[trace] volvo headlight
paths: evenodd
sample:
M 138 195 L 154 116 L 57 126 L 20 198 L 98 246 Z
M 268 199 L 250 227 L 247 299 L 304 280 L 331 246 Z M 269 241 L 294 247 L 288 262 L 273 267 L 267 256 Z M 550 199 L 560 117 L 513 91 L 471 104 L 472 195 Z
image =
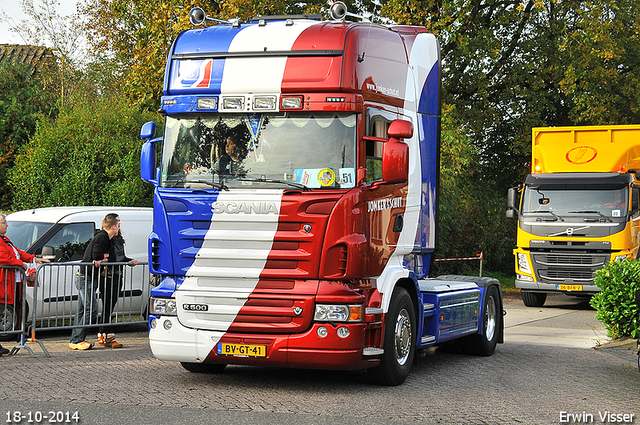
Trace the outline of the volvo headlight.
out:
M 524 253 L 517 253 L 517 257 L 518 269 L 526 273 L 531 274 L 531 270 L 528 259 L 527 255 Z
M 321 322 L 362 322 L 362 305 L 348 305 L 318 304 L 315 308 L 314 320 Z
M 171 298 L 150 298 L 150 313 L 153 315 L 159 315 L 157 316 L 166 315 L 177 315 L 177 310 L 176 303 L 175 299 Z

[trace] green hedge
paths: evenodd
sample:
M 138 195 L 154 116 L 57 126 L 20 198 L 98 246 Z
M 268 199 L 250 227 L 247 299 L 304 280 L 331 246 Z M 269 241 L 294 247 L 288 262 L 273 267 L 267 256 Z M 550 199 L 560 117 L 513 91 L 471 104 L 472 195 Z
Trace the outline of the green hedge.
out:
M 141 127 L 144 122 L 159 118 L 157 114 L 144 113 L 122 99 L 100 98 L 92 102 L 78 102 L 64 109 L 56 119 L 41 118 L 35 136 L 22 148 L 10 173 L 10 183 L 13 193 L 13 210 L 29 209 L 34 207 L 87 205 L 152 206 L 152 186 L 143 182 L 140 177 L 140 151 L 142 144 L 139 136 Z
M 608 332 L 608 336 L 615 339 L 625 337 L 640 338 L 640 325 L 638 315 L 639 313 L 635 301 L 635 292 L 640 286 L 640 261 L 624 261 L 607 264 L 603 269 L 596 271 L 595 283 L 602 290 L 591 298 L 590 305 L 597 310 L 596 318 L 603 323 Z

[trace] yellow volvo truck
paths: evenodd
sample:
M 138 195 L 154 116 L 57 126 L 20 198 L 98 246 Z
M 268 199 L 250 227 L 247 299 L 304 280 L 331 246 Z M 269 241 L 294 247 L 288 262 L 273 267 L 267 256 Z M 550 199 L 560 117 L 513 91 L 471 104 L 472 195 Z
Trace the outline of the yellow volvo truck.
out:
M 529 307 L 539 307 L 543 305 L 548 294 L 561 292 L 570 295 L 589 296 L 599 291 L 594 281 L 596 271 L 609 262 L 638 258 L 640 222 L 640 181 L 637 175 L 640 170 L 640 125 L 532 128 L 532 168 L 523 185 L 509 189 L 507 217 L 518 219 L 517 246 L 514 250 L 516 271 L 516 287 L 520 288 L 524 304 Z

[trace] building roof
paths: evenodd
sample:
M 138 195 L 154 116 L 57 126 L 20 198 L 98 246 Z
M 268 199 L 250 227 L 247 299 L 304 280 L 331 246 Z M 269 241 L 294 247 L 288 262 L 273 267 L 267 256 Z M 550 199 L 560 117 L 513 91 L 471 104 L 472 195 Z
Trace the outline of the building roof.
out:
M 41 69 L 52 65 L 55 61 L 55 57 L 51 49 L 46 47 L 40 46 L 5 44 L 0 44 L 0 63 L 6 61 L 11 61 L 19 63 L 27 63 L 33 66 L 32 74 Z

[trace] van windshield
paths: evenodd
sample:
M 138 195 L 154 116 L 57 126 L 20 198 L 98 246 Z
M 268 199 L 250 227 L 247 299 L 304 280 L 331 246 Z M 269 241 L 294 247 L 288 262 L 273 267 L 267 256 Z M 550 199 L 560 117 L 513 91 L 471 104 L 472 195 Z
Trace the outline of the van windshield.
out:
M 205 188 L 209 187 L 266 188 L 344 189 L 354 187 L 356 174 L 356 115 L 352 113 L 322 112 L 298 112 L 294 113 L 248 114 L 192 114 L 167 117 L 162 158 L 160 185 L 166 188 Z
M 28 222 L 7 220 L 8 223 L 7 236 L 15 246 L 22 250 L 27 251 L 33 243 L 47 231 L 53 225 L 50 223 Z

